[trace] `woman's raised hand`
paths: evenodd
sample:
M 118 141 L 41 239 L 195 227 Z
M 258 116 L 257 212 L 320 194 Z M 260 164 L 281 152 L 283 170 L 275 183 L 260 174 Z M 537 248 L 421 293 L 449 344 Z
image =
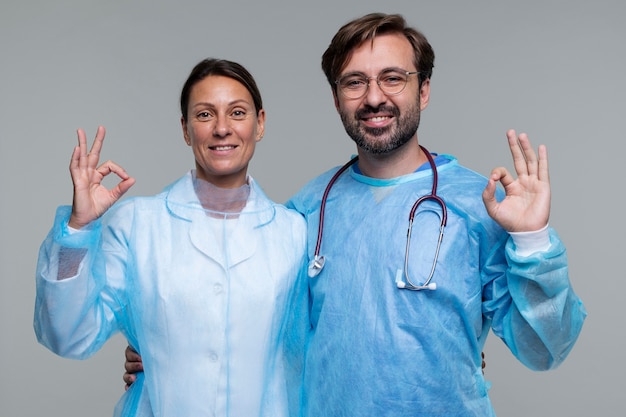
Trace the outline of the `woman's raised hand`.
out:
M 69 226 L 76 229 L 80 229 L 101 216 L 117 201 L 125 194 L 135 182 L 134 178 L 130 177 L 123 168 L 110 160 L 98 166 L 102 145 L 105 135 L 105 130 L 104 126 L 99 126 L 91 150 L 87 152 L 87 142 L 84 130 L 78 128 L 78 144 L 74 149 L 69 167 L 73 183 L 74 191 L 72 211 L 69 222 Z M 103 179 L 112 172 L 120 178 L 120 182 L 110 190 L 101 184 Z

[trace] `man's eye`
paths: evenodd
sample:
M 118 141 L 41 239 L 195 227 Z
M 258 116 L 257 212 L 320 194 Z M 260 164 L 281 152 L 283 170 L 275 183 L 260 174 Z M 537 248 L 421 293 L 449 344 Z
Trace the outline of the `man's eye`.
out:
M 398 75 L 387 75 L 381 79 L 381 83 L 382 82 L 388 85 L 394 85 L 400 83 L 404 81 L 403 77 L 402 77 Z
M 353 89 L 357 89 L 362 87 L 366 85 L 366 81 L 364 79 L 360 78 L 351 78 L 346 80 L 341 84 L 346 88 Z

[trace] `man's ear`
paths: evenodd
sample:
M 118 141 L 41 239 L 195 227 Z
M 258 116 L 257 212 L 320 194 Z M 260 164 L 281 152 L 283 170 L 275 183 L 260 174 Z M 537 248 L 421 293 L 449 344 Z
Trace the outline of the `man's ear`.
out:
M 422 111 L 428 106 L 430 94 L 430 79 L 427 79 L 422 82 L 420 89 L 420 110 Z

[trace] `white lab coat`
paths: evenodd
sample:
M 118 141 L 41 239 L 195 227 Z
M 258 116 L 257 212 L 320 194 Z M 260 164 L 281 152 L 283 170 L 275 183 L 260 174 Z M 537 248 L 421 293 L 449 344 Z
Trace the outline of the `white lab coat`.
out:
M 63 357 L 84 359 L 91 356 L 116 332 L 121 331 L 142 356 L 145 371 L 118 402 L 116 414 L 135 416 L 282 416 L 288 414 L 281 333 L 288 303 L 297 275 L 301 273 L 305 252 L 305 222 L 300 215 L 270 201 L 250 177 L 251 192 L 246 205 L 237 219 L 215 218 L 200 207 L 193 185 L 193 174 L 189 173 L 156 196 L 127 199 L 117 204 L 85 231 L 68 233 L 69 207 L 59 207 L 53 228 L 42 245 L 37 268 L 37 294 L 34 325 L 39 342 Z M 57 268 L 82 257 L 78 275 L 57 281 Z

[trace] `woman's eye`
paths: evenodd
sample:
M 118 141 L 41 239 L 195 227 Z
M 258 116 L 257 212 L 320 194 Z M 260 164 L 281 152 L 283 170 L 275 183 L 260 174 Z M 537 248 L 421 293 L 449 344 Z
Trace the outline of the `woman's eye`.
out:
M 242 110 L 235 110 L 232 112 L 232 116 L 237 119 L 241 119 L 245 117 L 246 116 L 246 112 Z

